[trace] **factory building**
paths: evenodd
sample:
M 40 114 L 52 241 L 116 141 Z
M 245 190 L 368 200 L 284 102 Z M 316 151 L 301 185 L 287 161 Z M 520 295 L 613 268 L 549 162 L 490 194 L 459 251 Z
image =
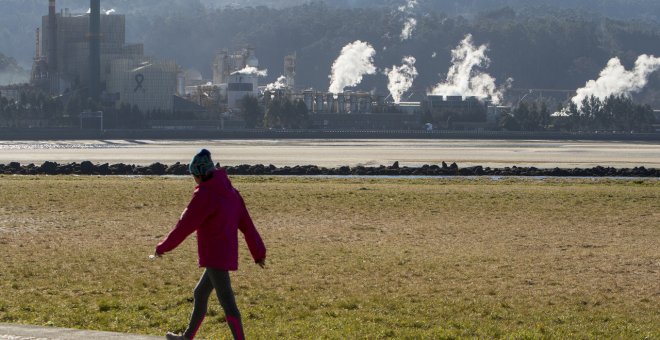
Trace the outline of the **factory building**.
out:
M 464 98 L 461 96 L 451 96 L 429 95 L 427 99 L 430 108 L 435 109 L 457 109 L 466 110 L 476 108 L 485 108 L 485 103 L 480 101 L 477 97 L 472 96 Z
M 327 113 L 364 114 L 373 113 L 374 106 L 378 106 L 382 107 L 384 104 L 384 98 L 381 96 L 375 96 L 366 92 L 353 92 L 349 91 L 342 93 L 336 94 L 325 92 L 319 92 L 311 90 L 306 90 L 302 92 L 302 98 L 310 113 Z
M 171 111 L 174 105 L 174 95 L 177 85 L 177 67 L 175 63 L 171 61 L 164 61 L 130 58 L 126 59 L 115 59 L 110 62 L 107 84 L 107 93 L 118 94 L 119 102 L 136 106 L 143 112 L 155 110 Z
M 259 95 L 258 82 L 258 76 L 254 74 L 248 74 L 234 73 L 227 78 L 227 104 L 230 109 L 236 109 L 240 108 L 240 101 L 246 96 L 251 96 L 256 97 Z
M 37 53 L 33 67 L 31 83 L 54 95 L 77 93 L 83 93 L 96 100 L 102 99 L 104 103 L 111 97 L 117 106 L 122 104 L 135 105 L 142 111 L 157 109 L 168 111 L 173 110 L 173 97 L 177 90 L 177 66 L 172 62 L 160 62 L 144 56 L 143 44 L 126 44 L 125 16 L 111 13 L 100 14 L 100 0 L 90 0 L 90 13 L 82 14 L 75 14 L 66 9 L 56 12 L 56 0 L 49 0 L 49 14 L 42 17 L 42 25 L 37 36 Z M 136 78 L 143 79 L 138 87 Z M 155 82 L 160 82 L 156 87 Z
M 497 117 L 508 108 L 504 107 L 492 106 L 489 100 L 482 100 L 473 96 L 454 96 L 428 95 L 426 99 L 422 102 L 422 108 L 430 114 L 440 118 L 441 122 L 438 122 L 441 128 L 445 129 L 466 130 L 485 130 L 493 128 L 496 125 Z
M 229 78 L 232 74 L 249 66 L 252 67 L 258 68 L 259 62 L 255 54 L 255 49 L 251 47 L 246 48 L 230 54 L 226 48 L 216 54 L 212 67 L 213 71 L 213 84 L 224 84 L 229 82 Z
M 295 85 L 296 67 L 297 54 L 293 52 L 293 54 L 285 56 L 284 61 L 284 75 L 286 78 L 286 86 L 290 89 L 295 89 Z
M 50 78 L 58 78 L 53 82 L 50 92 L 54 94 L 59 94 L 75 87 L 88 87 L 90 74 L 90 20 L 91 14 L 72 14 L 67 8 L 55 13 L 55 1 L 51 0 L 49 15 L 42 17 L 41 42 L 41 51 L 46 51 L 44 58 L 49 66 L 49 72 L 53 73 Z M 100 44 L 101 70 L 107 70 L 110 61 L 118 57 L 140 57 L 144 54 L 142 45 L 125 45 L 125 19 L 123 15 L 110 14 L 100 16 Z M 104 82 L 107 72 L 101 72 L 99 81 Z

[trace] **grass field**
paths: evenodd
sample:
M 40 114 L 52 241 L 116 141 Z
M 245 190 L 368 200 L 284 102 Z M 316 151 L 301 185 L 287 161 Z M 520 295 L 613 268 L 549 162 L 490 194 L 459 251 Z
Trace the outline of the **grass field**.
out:
M 233 180 L 244 196 L 269 250 L 268 268 L 263 270 L 254 265 L 242 240 L 240 270 L 231 277 L 248 337 L 261 339 L 360 338 L 414 338 L 433 339 L 475 337 L 484 338 L 660 338 L 660 181 L 519 179 L 337 179 L 238 177 Z M 0 322 L 105 330 L 160 335 L 169 330 L 183 331 L 192 307 L 192 290 L 202 271 L 197 267 L 194 237 L 159 261 L 148 260 L 156 244 L 174 225 L 190 197 L 193 180 L 186 178 L 66 177 L 0 176 Z M 207 339 L 229 338 L 230 334 L 216 299 L 198 336 Z

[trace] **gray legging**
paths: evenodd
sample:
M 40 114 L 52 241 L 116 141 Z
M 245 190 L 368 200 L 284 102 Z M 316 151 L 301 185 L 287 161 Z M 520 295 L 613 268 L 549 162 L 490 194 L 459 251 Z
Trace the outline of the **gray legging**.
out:
M 235 339 L 240 340 L 244 340 L 244 336 L 240 313 L 236 304 L 231 285 L 229 273 L 226 271 L 209 268 L 207 268 L 201 278 L 194 291 L 194 308 L 188 328 L 183 335 L 190 340 L 194 338 L 206 315 L 208 307 L 208 300 L 214 288 L 218 298 L 226 316 L 227 322 Z

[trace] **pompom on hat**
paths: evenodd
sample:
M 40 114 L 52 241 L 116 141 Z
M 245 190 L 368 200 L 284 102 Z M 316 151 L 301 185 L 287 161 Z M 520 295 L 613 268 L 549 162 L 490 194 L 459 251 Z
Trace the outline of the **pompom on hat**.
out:
M 192 175 L 197 176 L 202 176 L 214 170 L 215 166 L 211 158 L 211 153 L 207 149 L 203 149 L 193 157 L 189 165 L 189 170 Z

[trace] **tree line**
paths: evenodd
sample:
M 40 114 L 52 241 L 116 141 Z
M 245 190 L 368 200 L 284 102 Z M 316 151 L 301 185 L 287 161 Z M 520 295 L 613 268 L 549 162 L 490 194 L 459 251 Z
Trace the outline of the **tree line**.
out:
M 579 105 L 570 102 L 567 108 L 558 107 L 556 112 L 552 112 L 544 101 L 528 103 L 522 102 L 509 113 L 502 114 L 498 122 L 499 128 L 512 131 L 568 131 L 577 132 L 581 131 L 588 132 L 654 132 L 653 125 L 655 121 L 653 109 L 648 105 L 636 104 L 629 96 L 621 95 L 612 95 L 602 100 L 594 96 L 585 98 Z

